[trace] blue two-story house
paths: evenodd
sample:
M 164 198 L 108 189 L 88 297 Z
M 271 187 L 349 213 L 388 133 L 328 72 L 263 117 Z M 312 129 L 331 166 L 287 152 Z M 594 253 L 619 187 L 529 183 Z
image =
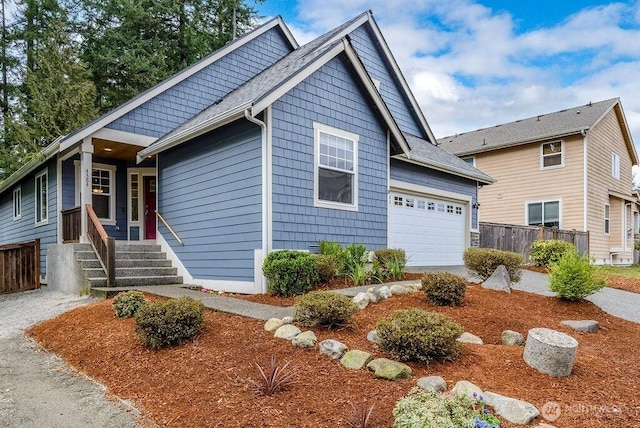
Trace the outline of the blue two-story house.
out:
M 280 249 L 310 250 L 320 239 L 364 244 L 371 249 L 388 247 L 405 248 L 412 266 L 462 264 L 462 253 L 477 230 L 477 188 L 494 180 L 439 147 L 370 11 L 364 13 L 303 46 L 299 46 L 282 20 L 275 18 L 165 81 L 47 147 L 39 159 L 28 163 L 0 185 L 0 244 L 40 238 L 45 284 L 48 248 L 68 242 L 86 242 L 93 226 L 91 218 L 97 218 L 107 236 L 123 241 L 159 244 L 186 283 L 228 291 L 254 293 L 266 290 L 260 267 L 267 253 Z

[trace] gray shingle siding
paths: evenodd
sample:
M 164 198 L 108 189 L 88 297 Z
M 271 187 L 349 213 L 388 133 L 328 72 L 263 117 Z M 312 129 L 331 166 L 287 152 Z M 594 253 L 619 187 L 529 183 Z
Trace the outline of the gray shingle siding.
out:
M 390 175 L 391 179 L 409 183 L 457 193 L 472 197 L 472 203 L 477 203 L 477 182 L 472 180 L 456 176 L 439 171 L 426 168 L 402 161 L 391 159 L 391 166 Z M 472 228 L 477 228 L 477 209 L 472 210 Z
M 160 222 L 159 230 L 171 246 L 191 275 L 198 279 L 241 281 L 254 281 L 254 249 L 262 248 L 261 195 L 262 182 L 261 171 L 261 132 L 259 127 L 246 121 L 241 120 L 199 137 L 187 144 L 160 154 L 158 160 L 159 197 L 158 206 L 159 211 L 184 242 L 183 246 L 178 245 L 164 225 Z
M 108 125 L 107 128 L 149 136 L 158 138 L 175 128 L 198 113 L 290 52 L 291 48 L 278 28 L 275 27 L 260 36 L 235 50 L 181 82 L 116 120 Z
M 4 193 L 0 202 L 0 240 L 0 245 L 40 239 L 41 252 L 40 257 L 41 276 L 46 274 L 46 257 L 48 245 L 57 244 L 57 193 L 56 176 L 57 167 L 55 158 L 38 168 L 32 173 L 25 177 L 20 183 L 22 197 L 21 216 L 19 220 L 13 220 L 13 191 L 18 185 L 13 186 L 10 191 Z M 41 173 L 47 168 L 48 202 L 48 224 L 35 227 L 35 176 Z
M 390 69 L 384 61 L 367 26 L 360 26 L 350 34 L 351 42 L 358 54 L 367 71 L 373 79 L 377 79 L 381 82 L 380 89 L 380 93 L 401 130 L 416 135 L 424 137 L 424 131 L 418 123 L 414 114 L 407 103 L 398 84 L 390 72 Z
M 350 71 L 345 67 L 345 63 L 339 57 L 333 59 L 289 92 L 273 105 L 273 249 L 307 249 L 321 239 L 337 241 L 343 244 L 354 243 L 363 243 L 370 248 L 386 247 L 387 211 L 386 207 L 387 177 L 387 153 L 386 130 L 382 128 L 363 93 L 355 83 Z M 359 201 L 358 212 L 314 207 L 313 185 L 314 181 L 314 146 L 313 125 L 314 121 L 359 135 L 358 152 L 359 171 L 358 175 Z

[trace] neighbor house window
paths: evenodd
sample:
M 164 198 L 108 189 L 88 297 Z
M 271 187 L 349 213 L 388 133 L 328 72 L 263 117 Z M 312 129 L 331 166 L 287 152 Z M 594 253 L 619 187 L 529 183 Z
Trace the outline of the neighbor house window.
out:
M 315 205 L 324 207 L 357 210 L 357 150 L 358 136 L 354 134 L 319 124 L 314 123 L 316 168 L 315 175 Z
M 35 176 L 35 225 L 42 225 L 48 223 L 48 176 L 47 169 Z
M 13 190 L 13 220 L 17 220 L 21 218 L 21 189 L 22 188 L 18 187 Z
M 541 147 L 541 168 L 547 168 L 558 167 L 563 166 L 564 144 L 560 141 L 554 141 L 556 142 L 543 143 Z
M 470 165 L 475 167 L 475 157 L 473 156 L 469 156 L 471 157 L 466 157 L 460 158 L 464 161 Z
M 616 179 L 620 179 L 620 157 L 617 153 L 612 153 L 612 177 Z
M 560 227 L 560 201 L 547 201 L 545 202 L 536 202 L 527 204 L 527 224 L 535 226 L 556 227 Z
M 93 166 L 92 173 L 91 187 L 92 193 L 92 206 L 94 211 L 99 219 L 109 221 L 115 221 L 115 199 L 114 176 L 115 168 L 107 165 L 97 167 Z
M 610 234 L 610 205 L 605 203 L 604 208 L 604 233 L 606 234 Z

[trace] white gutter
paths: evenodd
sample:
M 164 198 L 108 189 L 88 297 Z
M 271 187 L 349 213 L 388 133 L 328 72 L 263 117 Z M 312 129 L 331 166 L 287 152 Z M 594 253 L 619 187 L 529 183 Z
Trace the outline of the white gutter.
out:
M 477 181 L 486 184 L 492 184 L 497 181 L 491 177 L 486 178 L 484 177 L 477 176 L 452 169 L 446 165 L 429 160 L 424 158 L 418 157 L 414 155 L 411 159 L 404 157 L 400 155 L 396 155 L 392 158 L 417 165 L 426 166 L 433 169 L 451 174 L 475 181 Z
M 8 188 L 19 182 L 22 178 L 31 172 L 37 167 L 57 153 L 60 146 L 60 141 L 65 137 L 63 136 L 59 137 L 46 147 L 44 148 L 31 159 L 6 179 L 0 183 L 0 194 Z

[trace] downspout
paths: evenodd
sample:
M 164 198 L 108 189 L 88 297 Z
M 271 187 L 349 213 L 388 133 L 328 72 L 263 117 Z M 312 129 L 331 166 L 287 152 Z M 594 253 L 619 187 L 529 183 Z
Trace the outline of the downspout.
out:
M 269 238 L 268 227 L 269 223 L 268 206 L 269 197 L 268 192 L 268 164 L 267 127 L 266 123 L 252 116 L 249 109 L 245 109 L 244 115 L 247 120 L 259 126 L 261 129 L 262 165 L 262 254 L 263 260 L 267 257 L 269 249 L 268 246 Z M 262 284 L 262 292 L 266 292 L 266 283 L 264 277 L 261 282 Z M 263 273 L 256 272 L 255 275 Z
M 581 133 L 583 137 L 583 145 L 584 149 L 583 158 L 583 165 L 584 167 L 583 176 L 583 231 L 586 232 L 588 231 L 588 139 L 586 129 L 582 129 Z

